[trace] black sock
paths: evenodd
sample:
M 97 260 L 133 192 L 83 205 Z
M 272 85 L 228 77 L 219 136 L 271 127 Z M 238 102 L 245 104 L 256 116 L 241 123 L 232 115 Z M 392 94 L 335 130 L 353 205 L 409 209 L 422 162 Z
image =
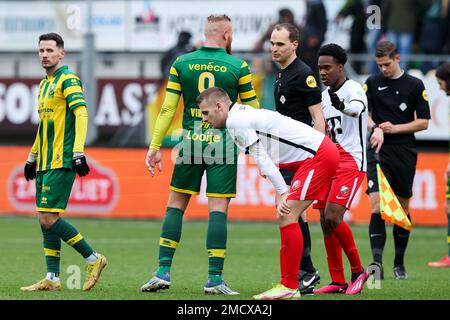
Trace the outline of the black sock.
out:
M 404 264 L 404 256 L 407 246 L 409 238 L 410 232 L 410 231 L 396 225 L 394 225 L 393 229 L 393 233 L 395 248 L 395 253 L 394 266 L 403 266 Z M 407 214 L 408 217 L 411 222 L 410 216 L 411 215 Z
M 372 213 L 369 225 L 369 231 L 370 243 L 374 262 L 382 263 L 382 257 L 385 244 L 386 240 L 386 231 L 385 222 L 382 218 L 380 213 Z
M 351 281 L 352 283 L 356 281 L 357 279 L 363 272 L 359 272 L 355 273 L 352 273 L 351 277 Z
M 310 252 L 311 254 L 311 238 L 308 223 L 303 221 L 304 220 L 300 217 L 299 219 L 299 223 L 303 238 L 303 252 L 301 260 L 300 269 L 309 273 L 313 273 L 316 271 L 314 267 L 312 262 Z

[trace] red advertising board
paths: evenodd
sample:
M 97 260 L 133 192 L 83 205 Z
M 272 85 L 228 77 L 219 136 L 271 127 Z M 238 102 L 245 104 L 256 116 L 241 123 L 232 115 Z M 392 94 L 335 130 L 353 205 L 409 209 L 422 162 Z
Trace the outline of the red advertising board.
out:
M 70 216 L 122 218 L 163 218 L 169 191 L 169 185 L 173 168 L 171 149 L 163 149 L 163 172 L 157 172 L 154 178 L 149 175 L 144 162 L 147 149 L 121 149 L 87 148 L 86 152 L 92 173 L 85 177 L 76 179 L 65 215 Z M 447 225 L 447 220 L 444 207 L 446 182 L 445 177 L 448 160 L 448 153 L 420 153 L 410 209 L 414 225 Z M 231 220 L 275 220 L 274 199 L 274 190 L 269 181 L 260 177 L 257 167 L 249 162 L 245 156 L 241 156 L 238 171 L 237 197 L 231 201 L 229 216 Z M 35 182 L 28 182 L 22 177 L 23 165 L 29 151 L 29 147 L 0 147 L 2 158 L 0 165 L 0 215 L 10 214 L 33 215 L 35 210 L 34 202 Z M 356 223 L 368 223 L 370 216 L 370 205 L 368 196 L 364 193 L 365 183 L 355 196 L 353 209 L 347 213 L 348 221 Z M 204 194 L 204 182 L 201 194 L 192 198 L 185 215 L 187 219 L 208 219 L 207 199 Z M 309 209 L 309 220 L 317 222 L 319 217 L 316 210 Z

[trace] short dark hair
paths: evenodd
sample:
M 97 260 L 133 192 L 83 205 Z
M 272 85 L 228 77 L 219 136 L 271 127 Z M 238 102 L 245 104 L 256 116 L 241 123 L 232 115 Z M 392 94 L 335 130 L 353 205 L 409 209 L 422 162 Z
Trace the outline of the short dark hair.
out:
M 197 105 L 199 105 L 205 100 L 212 96 L 217 96 L 218 99 L 230 99 L 226 91 L 223 89 L 219 87 L 210 87 L 202 92 L 197 98 Z
M 39 44 L 41 41 L 54 40 L 56 43 L 57 47 L 62 48 L 64 48 L 64 41 L 60 35 L 56 33 L 46 33 L 48 34 L 43 34 L 39 36 Z
M 279 17 L 282 18 L 289 18 L 293 19 L 294 18 L 294 14 L 293 13 L 290 9 L 286 8 L 283 8 L 279 10 Z
M 379 58 L 387 56 L 392 59 L 398 54 L 398 50 L 396 45 L 393 43 L 389 41 L 383 41 L 379 43 L 378 43 L 376 47 L 375 57 Z
M 344 49 L 340 46 L 336 44 L 332 43 L 324 45 L 319 49 L 318 53 L 318 57 L 326 55 L 327 56 L 331 56 L 340 64 L 344 65 L 347 61 L 347 55 Z
M 299 39 L 299 31 L 297 27 L 292 24 L 288 23 L 279 23 L 274 26 L 274 30 L 281 31 L 279 30 L 284 29 L 288 31 L 289 33 L 289 39 L 291 42 L 298 41 Z
M 450 91 L 450 62 L 446 62 L 446 63 L 441 64 L 436 70 L 435 76 L 440 79 L 446 82 L 446 90 L 449 91 Z

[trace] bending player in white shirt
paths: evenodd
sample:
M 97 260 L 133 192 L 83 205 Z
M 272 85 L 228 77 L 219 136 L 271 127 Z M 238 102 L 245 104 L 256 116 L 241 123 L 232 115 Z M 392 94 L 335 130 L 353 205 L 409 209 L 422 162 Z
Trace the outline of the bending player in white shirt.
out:
M 226 92 L 222 88 L 212 87 L 202 92 L 197 100 L 199 106 L 202 112 L 203 118 L 215 128 L 226 128 L 237 145 L 251 155 L 257 164 L 262 174 L 268 178 L 274 186 L 281 199 L 277 206 L 277 212 L 281 237 L 280 261 L 281 281 L 274 288 L 253 297 L 257 299 L 263 299 L 272 300 L 298 298 L 298 276 L 303 247 L 303 240 L 298 221 L 300 214 L 308 208 L 314 200 L 324 200 L 339 162 L 339 153 L 334 143 L 322 133 L 302 123 L 273 111 L 261 109 L 255 109 L 249 106 L 232 103 Z M 275 164 L 282 168 L 290 169 L 295 173 L 289 190 Z
M 328 44 L 321 47 L 318 53 L 318 63 L 321 80 L 328 88 L 322 92 L 322 103 L 324 115 L 327 121 L 330 136 L 338 148 L 340 155 L 340 162 L 325 201 L 320 201 L 312 207 L 320 210 L 321 222 L 327 254 L 327 260 L 332 282 L 327 286 L 314 290 L 315 293 L 338 293 L 355 294 L 361 292 L 368 276 L 362 266 L 352 233 L 347 223 L 343 219 L 345 212 L 350 209 L 352 201 L 366 174 L 366 138 L 368 113 L 366 96 L 361 85 L 354 81 L 346 78 L 344 66 L 348 58 L 343 48 L 335 44 Z M 342 258 L 342 248 L 350 263 L 352 275 L 350 284 L 348 286 L 345 280 Z

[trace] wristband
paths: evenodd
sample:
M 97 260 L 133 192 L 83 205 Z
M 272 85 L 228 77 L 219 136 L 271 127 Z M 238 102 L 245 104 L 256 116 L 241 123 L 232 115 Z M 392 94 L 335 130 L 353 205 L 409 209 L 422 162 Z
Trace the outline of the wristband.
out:
M 380 125 L 376 124 L 371 128 L 371 133 L 373 133 L 375 129 L 375 128 L 379 128 L 379 126 Z

